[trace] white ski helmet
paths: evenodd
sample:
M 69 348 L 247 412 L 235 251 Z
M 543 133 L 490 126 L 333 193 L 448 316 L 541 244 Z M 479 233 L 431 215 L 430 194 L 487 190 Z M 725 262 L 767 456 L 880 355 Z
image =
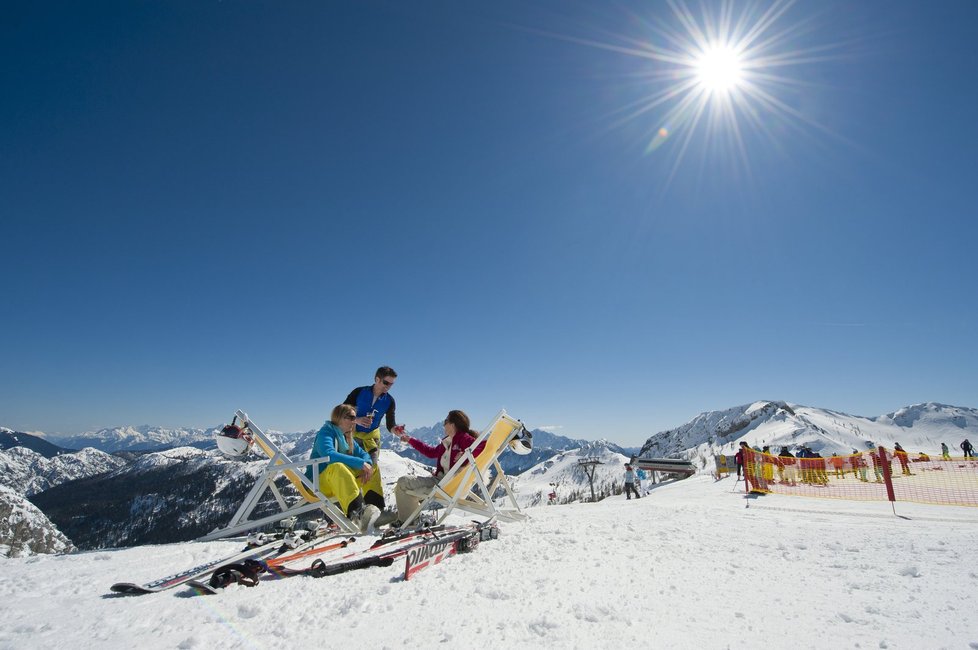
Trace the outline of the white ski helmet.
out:
M 512 451 L 519 455 L 524 455 L 529 454 L 532 450 L 532 433 L 523 427 L 519 433 L 510 441 L 509 446 Z
M 238 458 L 247 454 L 252 443 L 252 439 L 239 427 L 233 424 L 229 424 L 224 426 L 220 432 L 214 435 L 218 449 L 227 456 L 234 458 Z

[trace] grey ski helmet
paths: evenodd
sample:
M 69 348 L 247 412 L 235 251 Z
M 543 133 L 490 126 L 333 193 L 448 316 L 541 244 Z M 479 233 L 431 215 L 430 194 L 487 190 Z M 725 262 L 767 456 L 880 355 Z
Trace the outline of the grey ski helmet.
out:
M 252 443 L 251 437 L 244 432 L 241 428 L 233 424 L 229 424 L 224 426 L 220 432 L 214 435 L 218 449 L 225 455 L 234 458 L 238 458 L 247 454 Z
M 512 451 L 519 455 L 524 455 L 529 454 L 532 450 L 532 433 L 523 427 L 519 433 L 510 441 L 509 446 Z

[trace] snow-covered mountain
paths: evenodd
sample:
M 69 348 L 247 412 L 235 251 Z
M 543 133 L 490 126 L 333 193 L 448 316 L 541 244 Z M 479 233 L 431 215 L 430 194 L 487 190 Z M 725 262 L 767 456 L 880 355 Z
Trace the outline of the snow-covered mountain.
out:
M 125 460 L 92 448 L 87 448 L 80 451 L 47 457 L 26 447 L 16 446 L 0 451 L 0 485 L 5 485 L 21 495 L 29 497 L 60 484 L 109 472 L 120 468 L 126 464 Z
M 61 446 L 76 449 L 92 447 L 108 452 L 146 450 L 203 444 L 207 445 L 211 443 L 216 429 L 185 428 L 175 429 L 143 425 L 106 428 L 91 432 L 70 436 L 46 435 L 49 440 Z
M 8 487 L 0 484 L 0 557 L 20 557 L 32 555 L 71 552 L 75 547 L 40 510 L 20 494 Z
M 955 453 L 960 453 L 958 446 L 964 438 L 978 440 L 978 409 L 933 403 L 918 404 L 902 408 L 892 413 L 875 417 L 852 416 L 841 412 L 778 401 L 760 401 L 724 410 L 704 412 L 680 427 L 652 435 L 641 448 L 640 456 L 689 458 L 701 469 L 712 470 L 714 454 L 733 454 L 742 439 L 752 446 L 769 445 L 773 451 L 787 445 L 793 451 L 804 444 L 825 456 L 837 453 L 841 455 L 866 450 L 870 443 L 891 448 L 896 441 L 910 452 L 922 451 L 932 455 L 940 455 L 942 441 Z

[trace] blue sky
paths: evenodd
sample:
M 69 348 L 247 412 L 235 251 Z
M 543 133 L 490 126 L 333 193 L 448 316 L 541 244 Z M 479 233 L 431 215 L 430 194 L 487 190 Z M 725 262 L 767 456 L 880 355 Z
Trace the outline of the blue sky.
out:
M 641 54 L 684 31 L 670 4 L 569 2 L 151 3 L 25 3 L 9 6 L 1 28 L 0 241 L 4 264 L 0 280 L 0 424 L 20 430 L 71 433 L 117 425 L 214 426 L 241 408 L 266 427 L 292 431 L 316 428 L 353 387 L 369 383 L 381 363 L 398 369 L 398 418 L 410 427 L 431 424 L 460 407 L 482 426 L 502 406 L 532 427 L 551 426 L 565 435 L 637 444 L 704 411 L 770 398 L 873 416 L 922 400 L 976 406 L 975 204 L 978 196 L 975 2 L 797 2 L 777 18 L 753 74 L 767 74 L 774 107 L 746 99 L 736 121 L 742 145 L 731 147 L 734 122 L 671 121 L 669 102 L 648 109 L 649 97 L 675 84 L 668 62 Z M 773 5 L 738 3 L 732 11 L 749 25 Z M 721 15 L 721 3 L 687 6 L 698 21 Z M 651 148 L 654 133 L 667 126 L 668 138 Z M 764 68 L 774 55 L 789 64 Z

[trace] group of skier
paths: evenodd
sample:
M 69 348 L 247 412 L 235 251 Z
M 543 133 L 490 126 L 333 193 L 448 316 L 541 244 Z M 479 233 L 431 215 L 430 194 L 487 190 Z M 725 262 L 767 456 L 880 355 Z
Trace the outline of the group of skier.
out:
M 344 402 L 333 409 L 329 419 L 317 433 L 310 458 L 324 460 L 318 467 L 318 485 L 323 494 L 336 499 L 348 518 L 359 526 L 362 532 L 371 532 L 375 526 L 391 524 L 396 528 L 414 514 L 422 500 L 415 496 L 418 492 L 430 490 L 475 440 L 479 433 L 472 431 L 468 416 L 461 410 L 451 410 L 444 421 L 445 436 L 439 445 L 429 445 L 408 435 L 403 425 L 396 425 L 394 397 L 389 393 L 398 375 L 390 366 L 382 366 L 376 370 L 373 384 L 356 388 L 349 394 Z M 424 455 L 437 461 L 433 476 L 403 476 L 398 480 L 395 490 L 396 511 L 386 509 L 379 460 L 381 441 L 380 424 L 383 419 L 390 432 Z M 313 468 L 309 467 L 306 475 L 313 481 Z M 478 455 L 481 446 L 473 452 Z

